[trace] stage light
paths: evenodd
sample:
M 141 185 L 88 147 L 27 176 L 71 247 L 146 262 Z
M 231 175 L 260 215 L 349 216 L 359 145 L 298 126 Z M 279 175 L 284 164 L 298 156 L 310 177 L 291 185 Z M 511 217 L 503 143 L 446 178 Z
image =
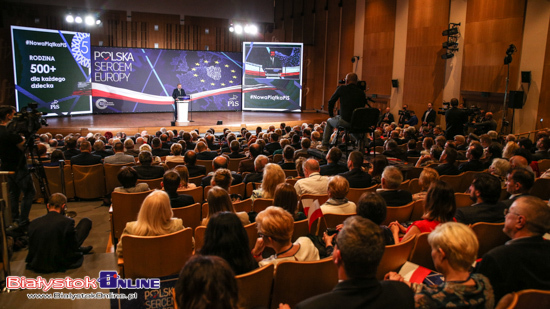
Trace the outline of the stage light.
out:
M 250 34 L 250 27 L 247 23 L 244 28 L 244 32 L 248 34 Z
M 441 58 L 445 60 L 454 57 L 454 53 L 446 53 L 442 55 L 441 54 Z
M 83 22 L 82 17 L 78 16 L 75 17 L 75 22 L 79 24 Z
M 256 25 L 251 25 L 249 28 L 250 33 L 249 31 L 249 33 L 254 35 L 258 33 L 258 29 Z
M 95 22 L 96 25 L 100 25 L 101 24 L 101 20 L 99 19 L 98 18 Z
M 243 30 L 243 27 L 240 25 L 235 25 L 235 29 L 234 29 L 236 34 L 242 34 Z
M 68 14 L 66 17 L 66 22 L 71 23 L 75 22 L 74 21 L 74 16 L 72 14 Z
M 458 34 L 458 28 L 449 28 L 451 29 L 444 30 L 442 33 L 443 36 L 450 36 Z
M 444 47 L 442 48 L 448 49 L 458 46 L 458 43 L 456 42 L 443 42 L 442 46 Z
M 233 25 L 230 25 L 229 30 L 230 32 L 234 32 L 235 30 Z
M 89 15 L 85 17 L 85 21 L 86 25 L 90 25 L 88 26 L 94 25 L 95 21 L 95 19 L 90 15 Z

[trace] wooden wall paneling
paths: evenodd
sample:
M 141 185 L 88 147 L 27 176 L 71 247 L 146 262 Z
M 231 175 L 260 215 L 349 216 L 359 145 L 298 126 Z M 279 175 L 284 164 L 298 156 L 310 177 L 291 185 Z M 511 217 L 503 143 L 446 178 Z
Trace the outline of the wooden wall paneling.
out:
M 521 48 L 523 33 L 524 16 L 526 7 L 526 0 L 469 0 L 468 4 L 464 37 L 464 46 L 460 47 L 464 51 L 464 55 L 461 85 L 461 91 L 498 92 L 503 93 L 505 89 L 506 67 L 503 63 L 505 52 L 510 44 L 514 44 L 519 51 L 513 55 L 514 60 L 510 65 L 510 84 L 514 85 L 518 83 L 519 69 L 519 60 L 521 56 Z
M 442 47 L 442 43 L 446 39 L 441 35 L 442 31 L 448 28 L 450 8 L 450 2 L 438 0 L 410 0 L 409 5 L 407 39 L 405 66 L 405 75 L 403 85 L 403 104 L 408 104 L 409 109 L 415 111 L 419 118 L 425 110 L 428 102 L 433 102 L 436 108 L 441 106 L 445 77 L 445 70 L 446 62 L 440 56 L 446 52 Z
M 292 19 L 293 19 L 292 36 L 292 42 L 303 42 L 303 29 L 304 19 L 305 11 L 304 13 L 305 5 L 305 0 L 296 0 L 293 5 L 294 5 Z
M 356 0 L 342 0 L 342 17 L 341 22 L 342 26 L 340 35 L 341 35 L 340 57 L 339 58 L 340 63 L 339 70 L 337 74 L 337 79 L 343 79 L 348 72 L 355 72 L 356 64 L 351 62 L 351 59 L 354 55 L 355 26 L 356 8 Z
M 285 42 L 293 42 L 294 17 L 293 17 L 295 2 L 294 0 L 283 0 L 285 1 L 284 10 L 284 26 L 285 38 Z
M 396 13 L 396 0 L 367 0 L 365 4 L 365 22 L 364 37 L 362 79 L 366 81 L 370 89 L 368 94 L 387 95 L 391 95 L 391 82 L 393 66 Z
M 318 52 L 317 47 L 313 45 L 315 42 L 316 29 L 315 28 L 316 0 L 304 0 L 304 13 L 302 27 L 304 48 L 303 53 L 303 65 L 302 94 L 302 109 L 315 109 L 315 91 L 313 91 L 315 84 L 317 66 L 321 65 L 321 63 L 316 61 L 316 55 Z
M 326 25 L 327 21 L 325 8 L 326 0 L 315 0 L 315 14 L 314 19 L 315 23 L 314 36 L 315 36 L 314 40 L 315 44 L 308 54 L 309 64 L 309 68 L 314 68 L 308 72 L 313 71 L 313 83 L 308 82 L 307 86 L 309 89 L 309 97 L 307 101 L 307 105 L 302 108 L 305 109 L 321 109 L 322 105 L 326 111 L 328 106 L 325 102 L 329 100 L 326 98 L 324 103 L 324 81 L 325 67 L 328 65 L 325 63 Z M 313 99 L 311 96 L 313 93 Z
M 550 85 L 550 31 L 548 33 L 546 48 L 544 63 L 543 74 L 541 83 L 540 88 L 540 95 L 538 109 L 537 120 L 536 118 L 537 123 L 536 127 L 537 129 L 550 127 L 550 87 L 543 85 Z M 541 124 L 540 119 L 544 119 Z M 550 24 L 548 29 L 550 30 Z
M 328 1 L 327 38 L 328 43 L 326 53 L 326 65 L 325 86 L 323 90 L 325 94 L 324 105 L 325 103 L 325 109 L 328 110 L 328 101 L 334 92 L 338 85 L 337 81 L 342 78 L 339 74 L 340 52 L 339 39 L 340 41 L 340 8 L 338 5 L 338 1 Z

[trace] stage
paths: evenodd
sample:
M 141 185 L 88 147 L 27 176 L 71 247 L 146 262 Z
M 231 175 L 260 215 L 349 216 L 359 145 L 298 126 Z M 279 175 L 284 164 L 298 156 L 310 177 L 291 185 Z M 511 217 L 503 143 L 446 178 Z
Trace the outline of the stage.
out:
M 218 134 L 224 128 L 228 128 L 234 131 L 239 131 L 243 127 L 253 131 L 260 125 L 264 131 L 270 124 L 279 127 L 281 121 L 291 126 L 298 125 L 305 123 L 319 123 L 328 119 L 328 114 L 311 112 L 293 113 L 271 112 L 238 112 L 194 112 L 189 118 L 195 122 L 188 122 L 176 123 L 176 126 L 170 126 L 173 119 L 173 113 L 145 113 L 123 114 L 99 114 L 58 117 L 46 117 L 49 126 L 41 128 L 38 133 L 49 132 L 53 134 L 59 133 L 65 135 L 72 133 L 80 133 L 84 135 L 90 132 L 94 133 L 117 132 L 124 132 L 129 135 L 146 130 L 150 133 L 158 131 L 162 127 L 169 129 L 186 130 L 199 129 L 200 134 L 213 127 Z M 217 125 L 217 121 L 222 121 L 223 125 Z

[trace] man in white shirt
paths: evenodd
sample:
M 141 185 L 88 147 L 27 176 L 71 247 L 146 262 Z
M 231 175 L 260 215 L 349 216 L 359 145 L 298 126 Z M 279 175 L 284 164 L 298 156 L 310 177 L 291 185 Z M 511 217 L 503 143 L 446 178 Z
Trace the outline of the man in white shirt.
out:
M 296 182 L 295 187 L 298 196 L 305 194 L 327 194 L 328 178 L 327 176 L 321 176 L 319 162 L 314 159 L 308 159 L 303 165 L 303 167 L 305 178 L 301 179 Z

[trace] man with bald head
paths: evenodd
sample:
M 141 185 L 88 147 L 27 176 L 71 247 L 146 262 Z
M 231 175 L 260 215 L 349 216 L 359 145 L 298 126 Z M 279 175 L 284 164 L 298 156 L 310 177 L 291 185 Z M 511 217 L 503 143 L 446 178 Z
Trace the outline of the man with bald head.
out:
M 352 113 L 357 108 L 363 107 L 368 104 L 364 91 L 357 85 L 358 79 L 357 75 L 354 73 L 347 73 L 345 80 L 346 85 L 339 86 L 329 101 L 328 111 L 330 117 L 327 121 L 326 127 L 323 136 L 322 145 L 319 150 L 327 151 L 328 149 L 330 138 L 333 132 L 333 128 L 337 128 L 338 126 L 349 127 L 351 123 Z M 338 99 L 340 100 L 340 115 L 335 115 L 334 110 L 335 104 Z
M 221 168 L 228 169 L 229 159 L 228 157 L 224 155 L 220 155 L 220 156 L 215 157 L 212 162 L 212 167 L 213 171 L 211 172 L 206 176 L 202 178 L 201 183 L 202 187 L 205 187 L 210 185 L 211 184 L 211 180 L 216 171 L 217 170 Z M 233 179 L 231 185 L 241 184 L 242 180 L 242 176 L 233 171 L 231 173 Z
M 483 256 L 482 260 L 476 267 L 474 272 L 483 274 L 489 279 L 493 287 L 496 304 L 505 294 L 526 289 L 533 289 L 550 290 L 550 262 L 550 241 L 543 239 L 543 235 L 550 231 L 550 207 L 542 200 L 533 196 L 525 196 L 517 199 L 506 212 L 503 231 L 512 239 L 504 245 L 494 248 Z
M 206 175 L 206 167 L 202 165 L 196 165 L 197 156 L 196 155 L 195 151 L 191 150 L 189 150 L 185 153 L 184 157 L 184 161 L 189 173 L 189 177 L 195 177 L 203 175 Z
M 327 189 L 329 177 L 320 175 L 320 169 L 319 162 L 314 159 L 309 159 L 304 162 L 303 167 L 305 178 L 297 181 L 295 185 L 296 192 L 300 196 L 304 194 L 327 194 Z

